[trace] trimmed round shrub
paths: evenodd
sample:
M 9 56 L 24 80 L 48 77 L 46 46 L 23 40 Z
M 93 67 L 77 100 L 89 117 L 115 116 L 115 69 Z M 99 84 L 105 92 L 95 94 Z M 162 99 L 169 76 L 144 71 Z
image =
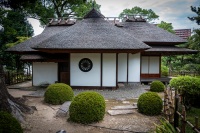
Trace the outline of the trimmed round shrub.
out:
M 105 112 L 105 102 L 104 97 L 100 94 L 96 92 L 92 91 L 86 91 L 88 92 L 83 92 L 77 95 L 73 100 L 69 108 L 69 112 L 70 118 L 68 119 L 74 122 L 85 124 L 96 122 L 103 120 Z
M 20 124 L 16 119 L 17 118 L 15 118 L 10 114 L 6 112 L 0 111 L 0 133 L 23 133 L 23 131 Z
M 150 91 L 155 92 L 163 92 L 165 88 L 165 85 L 160 81 L 153 81 L 150 86 Z
M 44 95 L 45 98 L 44 99 L 45 102 L 48 103 L 56 105 L 58 104 L 62 104 L 66 101 L 71 101 L 73 99 L 74 95 L 74 93 L 72 89 L 69 85 L 62 83 L 57 83 L 49 85 Z
M 153 92 L 147 92 L 145 93 L 144 93 L 139 97 L 138 102 L 138 108 L 139 112 L 143 114 L 152 116 L 155 115 L 159 115 L 161 112 L 163 107 L 163 103 L 161 98 L 159 97 L 157 93 Z

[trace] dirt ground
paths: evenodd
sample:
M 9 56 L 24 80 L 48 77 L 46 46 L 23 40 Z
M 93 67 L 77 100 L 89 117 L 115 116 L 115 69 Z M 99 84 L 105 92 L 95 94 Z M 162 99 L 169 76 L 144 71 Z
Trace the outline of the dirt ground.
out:
M 61 105 L 51 105 L 44 103 L 43 98 L 26 97 L 26 104 L 31 106 L 35 106 L 38 110 L 34 112 L 34 114 L 29 115 L 29 114 L 25 116 L 26 118 L 26 122 L 22 124 L 23 130 L 24 128 L 24 133 L 55 133 L 60 130 L 62 129 L 67 131 L 67 133 L 119 133 L 140 132 L 147 132 L 151 131 L 156 128 L 155 127 L 154 123 L 159 123 L 159 118 L 162 116 L 153 116 L 153 117 L 140 114 L 135 108 L 134 113 L 134 114 L 119 115 L 115 116 L 110 116 L 107 112 L 104 117 L 103 121 L 89 125 L 83 125 L 70 122 L 67 121 L 68 115 L 65 117 L 56 117 L 56 113 Z M 109 99 L 111 100 L 106 100 L 106 111 L 112 107 L 118 105 L 122 105 L 122 102 L 122 101 L 113 100 Z M 19 91 L 9 90 L 12 95 L 19 97 L 21 93 L 22 94 L 27 93 L 26 91 L 22 93 Z M 127 101 L 131 102 L 128 104 L 133 104 L 134 100 L 132 99 Z

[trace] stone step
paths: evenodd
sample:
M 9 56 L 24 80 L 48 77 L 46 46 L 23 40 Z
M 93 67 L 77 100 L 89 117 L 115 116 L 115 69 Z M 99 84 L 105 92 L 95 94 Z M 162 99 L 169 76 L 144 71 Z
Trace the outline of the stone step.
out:
M 69 107 L 71 103 L 71 101 L 65 101 L 67 102 L 63 103 L 59 109 L 56 114 L 57 117 L 62 117 L 66 116 L 67 113 L 69 109 Z
M 116 115 L 129 114 L 133 114 L 135 112 L 132 110 L 108 110 L 107 112 L 112 116 Z
M 129 105 L 124 105 L 122 106 L 115 106 L 110 109 L 115 110 L 126 110 L 133 109 L 137 109 L 137 106 Z

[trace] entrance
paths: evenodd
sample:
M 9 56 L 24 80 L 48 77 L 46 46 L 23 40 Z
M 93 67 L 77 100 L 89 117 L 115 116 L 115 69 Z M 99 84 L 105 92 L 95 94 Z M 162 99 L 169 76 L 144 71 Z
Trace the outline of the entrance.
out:
M 58 79 L 60 83 L 65 83 L 69 85 L 70 85 L 70 64 L 68 59 L 68 62 L 59 62 L 58 65 Z

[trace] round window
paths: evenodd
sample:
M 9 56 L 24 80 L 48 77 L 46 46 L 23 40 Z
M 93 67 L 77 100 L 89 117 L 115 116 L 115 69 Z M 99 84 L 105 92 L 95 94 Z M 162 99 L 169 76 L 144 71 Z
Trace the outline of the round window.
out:
M 79 63 L 79 69 L 84 72 L 88 72 L 92 69 L 93 65 L 91 60 L 87 58 L 84 58 L 80 60 Z

